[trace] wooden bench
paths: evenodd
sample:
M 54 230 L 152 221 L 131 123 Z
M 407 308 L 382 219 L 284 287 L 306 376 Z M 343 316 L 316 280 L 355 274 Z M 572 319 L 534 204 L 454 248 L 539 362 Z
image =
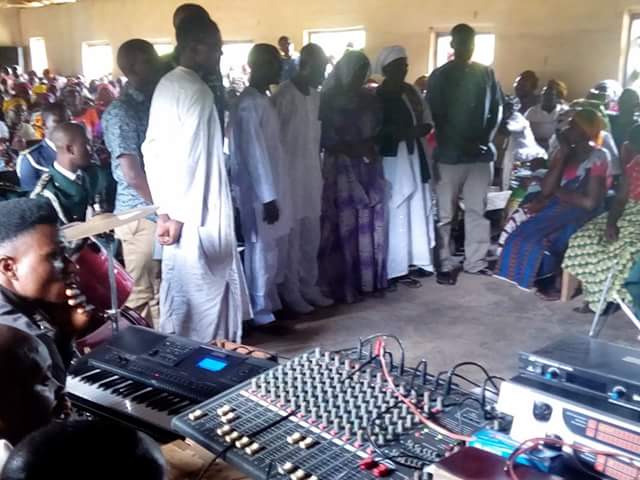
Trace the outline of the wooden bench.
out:
M 575 296 L 577 291 L 580 286 L 580 281 L 575 277 L 568 272 L 563 270 L 562 274 L 561 287 L 561 302 L 568 302 Z

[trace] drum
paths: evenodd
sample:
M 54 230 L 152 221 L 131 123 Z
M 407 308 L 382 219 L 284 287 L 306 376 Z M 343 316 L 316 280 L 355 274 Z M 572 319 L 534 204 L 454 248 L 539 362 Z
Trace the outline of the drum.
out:
M 73 260 L 77 267 L 78 286 L 87 298 L 88 303 L 100 310 L 111 310 L 111 305 L 108 272 L 108 255 L 106 250 L 95 241 L 89 240 L 87 244 L 74 256 Z M 121 264 L 115 261 L 115 273 L 118 309 L 124 305 L 133 288 L 133 280 Z
M 94 349 L 102 344 L 106 341 L 111 338 L 112 332 L 112 326 L 106 314 L 102 314 L 98 315 L 96 320 L 84 335 L 76 340 L 76 346 L 79 352 L 83 355 Z M 139 314 L 134 310 L 124 306 L 120 311 L 119 327 L 120 331 L 133 325 L 151 328 L 153 327 Z

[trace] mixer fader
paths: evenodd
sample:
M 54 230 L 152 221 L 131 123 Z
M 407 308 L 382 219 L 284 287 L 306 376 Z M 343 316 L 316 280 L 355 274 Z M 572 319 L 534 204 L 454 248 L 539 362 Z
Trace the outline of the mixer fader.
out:
M 470 435 L 488 423 L 477 398 L 472 402 L 462 401 L 454 408 L 446 408 L 443 396 L 433 384 L 433 379 L 408 368 L 401 376 L 397 369 L 391 372 L 396 390 L 392 389 L 377 358 L 355 362 L 350 356 L 317 350 L 298 357 L 242 384 L 176 418 L 173 424 L 175 429 L 257 479 L 328 480 L 389 477 L 394 479 L 415 478 L 413 473 L 455 450 L 463 436 Z M 448 399 L 472 398 L 470 394 L 455 387 Z M 425 424 L 425 418 L 430 418 L 433 424 Z

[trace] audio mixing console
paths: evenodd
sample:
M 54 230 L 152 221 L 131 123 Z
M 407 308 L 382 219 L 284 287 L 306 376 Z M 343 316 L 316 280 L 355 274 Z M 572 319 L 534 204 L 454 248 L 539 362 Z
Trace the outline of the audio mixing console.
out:
M 404 368 L 404 358 L 395 366 L 390 354 L 364 354 L 361 343 L 360 348 L 347 353 L 323 352 L 317 349 L 270 370 L 176 417 L 173 422 L 174 429 L 203 446 L 256 479 L 327 480 L 371 479 L 385 477 L 396 479 L 428 478 L 426 468 L 457 449 L 465 438 L 484 427 L 501 423 L 492 403 L 478 392 L 471 393 L 450 382 L 440 382 L 426 372 L 426 361 L 416 369 Z

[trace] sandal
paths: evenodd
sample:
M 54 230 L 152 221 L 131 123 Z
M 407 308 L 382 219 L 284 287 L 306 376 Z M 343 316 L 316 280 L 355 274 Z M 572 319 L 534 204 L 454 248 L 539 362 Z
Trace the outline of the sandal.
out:
M 595 313 L 590 307 L 588 303 L 583 303 L 583 305 L 573 308 L 573 312 L 580 314 L 593 314 Z
M 421 287 L 422 286 L 421 282 L 413 278 L 409 277 L 404 277 L 399 279 L 398 278 L 398 283 L 403 285 L 409 288 L 416 289 Z
M 554 301 L 559 301 L 561 297 L 561 295 L 560 291 L 555 290 L 541 291 L 543 290 L 538 290 L 535 292 L 536 296 L 537 296 L 543 300 L 551 302 Z

